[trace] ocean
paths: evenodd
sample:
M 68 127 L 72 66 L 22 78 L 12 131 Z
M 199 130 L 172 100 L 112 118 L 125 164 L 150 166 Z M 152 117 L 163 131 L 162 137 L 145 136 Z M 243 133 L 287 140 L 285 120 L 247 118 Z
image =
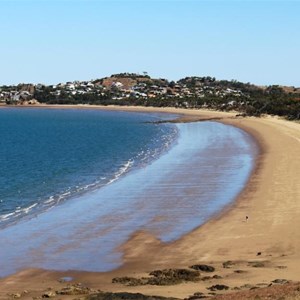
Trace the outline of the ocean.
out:
M 159 116 L 155 115 L 100 111 L 96 110 L 58 110 L 13 108 L 0 110 L 0 228 L 27 215 L 31 212 L 44 210 L 66 200 L 80 193 L 112 183 L 131 169 L 146 164 L 157 157 L 170 146 L 177 134 L 176 127 L 168 125 L 159 126 L 148 123 L 158 120 Z
M 0 263 L 0 277 L 28 267 L 62 270 L 107 271 L 118 267 L 123 263 L 120 247 L 137 230 L 146 230 L 164 242 L 174 241 L 204 223 L 234 201 L 245 185 L 251 173 L 258 150 L 256 143 L 247 133 L 235 127 L 215 122 L 175 123 L 152 123 L 158 120 L 175 118 L 171 115 L 104 111 L 99 110 L 19 109 L 0 109 L 0 201 Z

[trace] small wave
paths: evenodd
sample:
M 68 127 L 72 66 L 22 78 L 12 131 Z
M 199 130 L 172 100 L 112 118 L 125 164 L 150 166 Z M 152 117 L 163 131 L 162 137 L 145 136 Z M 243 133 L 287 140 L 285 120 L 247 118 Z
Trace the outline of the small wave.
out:
M 7 221 L 13 218 L 14 219 L 23 214 L 27 214 L 34 208 L 39 204 L 37 203 L 35 203 L 29 206 L 24 208 L 18 207 L 17 207 L 15 211 L 10 213 L 6 214 L 0 216 L 0 222 L 2 222 Z
M 69 190 L 68 192 L 62 193 L 61 196 L 64 197 L 70 195 L 71 193 Z
M 54 196 L 50 196 L 45 202 L 44 200 L 44 204 L 50 204 L 54 202 L 55 200 Z
M 133 160 L 130 160 L 124 164 L 115 175 L 107 184 L 110 184 L 114 182 L 122 175 L 128 171 L 131 166 L 132 166 L 134 162 Z
M 9 213 L 1 216 L 0 217 L 1 222 L 3 220 L 5 220 L 14 215 L 15 215 L 15 212 L 11 212 L 13 213 Z
M 29 213 L 32 209 L 38 205 L 38 203 L 34 203 L 34 204 L 26 208 L 22 209 L 22 212 L 26 213 L 25 214 Z

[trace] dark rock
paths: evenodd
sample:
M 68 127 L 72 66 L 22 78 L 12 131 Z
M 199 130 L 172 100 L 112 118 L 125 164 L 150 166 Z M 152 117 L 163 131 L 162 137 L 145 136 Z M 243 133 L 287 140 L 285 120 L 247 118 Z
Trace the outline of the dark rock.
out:
M 289 281 L 285 279 L 276 279 L 272 281 L 273 283 L 280 284 L 285 284 L 289 283 Z
M 260 256 L 262 253 L 261 252 L 257 252 L 257 256 Z
M 52 298 L 56 296 L 56 293 L 52 291 L 49 291 L 45 292 L 42 296 L 42 298 Z
M 197 292 L 195 293 L 193 293 L 195 294 L 185 299 L 186 300 L 194 300 L 208 298 L 208 297 L 203 294 L 205 293 Z
M 231 268 L 235 263 L 232 261 L 227 261 L 223 263 L 223 268 Z
M 246 273 L 248 272 L 244 270 L 235 270 L 234 272 L 239 274 Z
M 256 262 L 248 262 L 248 265 L 256 268 L 261 268 L 265 267 L 265 263 L 263 262 L 258 262 L 260 261 Z
M 128 277 L 127 276 L 123 277 L 116 277 L 112 279 L 112 283 L 118 283 L 123 284 L 127 286 L 136 286 L 143 285 L 147 284 L 147 279 L 141 279 L 132 277 Z
M 228 286 L 221 284 L 216 284 L 218 285 L 213 285 L 213 286 L 206 288 L 211 291 L 224 290 L 228 290 L 229 288 Z
M 199 280 L 204 281 L 205 281 L 213 279 L 222 279 L 222 276 L 216 275 L 212 276 L 213 277 L 209 276 L 200 277 L 202 278 Z
M 101 293 L 90 295 L 84 298 L 86 300 L 178 300 L 177 298 L 173 298 L 157 296 L 151 296 L 145 295 L 138 293 L 133 293 L 121 292 L 115 293 L 105 292 L 101 292 Z
M 201 299 L 208 298 L 208 296 L 205 296 L 204 293 L 198 293 L 200 292 L 196 293 L 195 292 L 194 297 L 198 297 L 198 299 Z
M 153 277 L 148 279 L 147 282 L 148 285 L 154 285 L 161 286 L 174 285 L 179 284 L 183 282 L 184 281 L 178 278 L 164 277 Z
M 85 287 L 80 284 L 76 284 L 74 285 L 70 285 L 61 289 L 60 291 L 56 291 L 56 294 L 63 295 L 81 295 L 88 294 L 92 292 L 93 292 L 93 290 L 87 287 Z
M 286 269 L 288 267 L 286 266 L 276 266 L 276 268 L 281 269 Z
M 194 271 L 186 269 L 166 269 L 162 270 L 156 270 L 150 273 L 151 277 L 143 278 L 123 277 L 119 277 L 113 278 L 112 283 L 120 283 L 128 286 L 151 285 L 157 285 L 161 286 L 166 285 L 173 285 L 181 283 L 181 282 L 190 281 L 194 282 L 200 280 L 200 274 L 198 271 Z
M 162 270 L 156 270 L 150 273 L 149 275 L 151 275 L 157 278 L 163 278 L 172 280 L 172 279 L 176 280 L 185 281 L 194 281 L 198 279 L 199 279 L 200 274 L 198 271 L 194 271 L 186 269 L 166 269 Z
M 216 279 L 222 279 L 222 276 L 218 275 L 215 275 L 211 278 Z
M 254 286 L 250 284 L 245 284 L 240 287 L 246 289 L 250 289 Z
M 197 265 L 193 265 L 189 268 L 191 268 L 195 270 L 206 272 L 214 272 L 215 270 L 216 269 L 212 266 L 207 265 L 203 264 L 195 264 Z
M 268 284 L 266 283 L 258 283 L 255 285 L 260 286 L 268 286 Z
M 203 296 L 205 294 L 201 292 L 196 292 L 195 291 L 194 296 Z
M 245 113 L 238 113 L 240 114 L 236 114 L 235 117 L 245 117 L 248 115 Z
M 206 281 L 212 279 L 212 277 L 210 276 L 203 276 L 205 277 L 201 277 L 201 281 Z

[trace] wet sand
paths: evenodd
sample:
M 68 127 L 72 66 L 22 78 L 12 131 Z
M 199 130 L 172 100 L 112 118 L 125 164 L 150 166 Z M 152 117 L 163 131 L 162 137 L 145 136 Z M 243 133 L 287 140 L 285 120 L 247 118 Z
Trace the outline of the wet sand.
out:
M 105 273 L 71 272 L 54 272 L 39 270 L 25 270 L 12 276 L 0 280 L 0 298 L 7 299 L 7 293 L 21 292 L 25 289 L 31 292 L 21 298 L 29 299 L 40 294 L 48 287 L 58 288 L 62 285 L 56 280 L 63 276 L 72 276 L 75 281 L 79 281 L 93 288 L 109 291 L 124 291 L 141 292 L 145 294 L 171 296 L 183 298 L 198 291 L 207 292 L 206 287 L 216 283 L 222 283 L 232 287 L 247 284 L 268 283 L 277 278 L 283 278 L 295 281 L 299 280 L 300 258 L 300 162 L 298 158 L 300 151 L 300 124 L 269 117 L 259 118 L 234 118 L 235 113 L 227 113 L 198 110 L 193 110 L 142 108 L 108 107 L 104 109 L 114 109 L 145 112 L 162 112 L 184 114 L 185 121 L 193 121 L 210 118 L 221 118 L 221 122 L 239 127 L 251 134 L 259 143 L 261 149 L 255 169 L 247 185 L 234 204 L 219 215 L 202 226 L 175 242 L 166 244 L 161 242 L 147 232 L 137 232 L 122 247 L 124 265 L 116 271 Z M 112 284 L 111 279 L 116 276 L 131 276 L 136 277 L 143 276 L 154 269 L 187 267 L 197 263 L 206 263 L 214 266 L 217 274 L 224 278 L 209 282 L 187 283 L 174 286 L 149 286 L 127 287 L 120 284 Z M 222 263 L 229 260 L 234 261 L 233 267 L 229 269 L 223 268 Z M 262 262 L 263 267 L 255 268 L 249 262 Z M 242 269 L 246 273 L 234 273 L 238 269 Z M 62 299 L 72 299 L 75 297 L 67 296 Z M 250 217 L 247 222 L 246 216 Z

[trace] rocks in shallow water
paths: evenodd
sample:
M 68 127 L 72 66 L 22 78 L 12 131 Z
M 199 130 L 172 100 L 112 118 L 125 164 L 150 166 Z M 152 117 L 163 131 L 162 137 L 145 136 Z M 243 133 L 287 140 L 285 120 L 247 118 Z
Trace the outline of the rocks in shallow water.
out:
M 96 294 L 90 295 L 84 298 L 86 300 L 135 300 L 178 300 L 177 298 L 156 296 L 151 296 L 145 295 L 138 293 L 133 293 L 121 292 L 115 293 L 105 292 L 101 292 Z
M 197 265 L 193 265 L 189 268 L 191 268 L 195 270 L 206 272 L 214 272 L 215 270 L 216 269 L 212 266 L 207 265 L 203 264 L 195 264 Z
M 211 291 L 227 290 L 229 289 L 229 287 L 225 285 L 221 284 L 216 284 L 218 285 L 213 285 L 213 286 L 206 288 Z

